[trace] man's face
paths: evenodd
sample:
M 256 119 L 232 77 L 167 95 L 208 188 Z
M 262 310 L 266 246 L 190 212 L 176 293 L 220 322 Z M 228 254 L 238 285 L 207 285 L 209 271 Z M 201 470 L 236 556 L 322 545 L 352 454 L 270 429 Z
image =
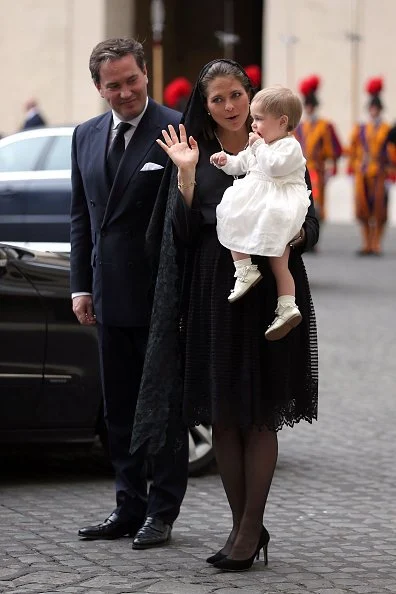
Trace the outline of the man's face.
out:
M 381 112 L 380 108 L 376 105 L 372 105 L 370 106 L 369 107 L 369 114 L 372 119 L 376 119 L 380 117 Z
M 100 94 L 108 103 L 113 110 L 124 120 L 129 120 L 139 115 L 143 110 L 145 106 L 147 97 L 147 88 L 148 80 L 146 67 L 142 70 L 139 68 L 133 55 L 130 54 L 119 59 L 104 62 L 100 68 L 100 84 L 95 84 Z

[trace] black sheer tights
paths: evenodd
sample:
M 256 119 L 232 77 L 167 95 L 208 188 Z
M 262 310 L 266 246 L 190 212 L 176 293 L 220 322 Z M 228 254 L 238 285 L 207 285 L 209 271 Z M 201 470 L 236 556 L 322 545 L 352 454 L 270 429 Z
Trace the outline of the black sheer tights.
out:
M 246 559 L 254 554 L 259 540 L 265 507 L 277 460 L 278 448 L 277 433 L 264 428 L 260 430 L 255 427 L 245 431 L 235 428 L 223 428 L 218 425 L 213 425 L 213 439 L 217 463 L 223 484 L 232 513 L 233 527 L 224 547 L 221 552 L 233 559 Z

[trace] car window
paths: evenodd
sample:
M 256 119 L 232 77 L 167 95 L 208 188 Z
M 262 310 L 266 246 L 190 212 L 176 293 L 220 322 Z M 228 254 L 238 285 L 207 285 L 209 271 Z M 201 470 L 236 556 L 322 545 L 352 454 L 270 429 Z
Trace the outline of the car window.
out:
M 68 135 L 66 136 L 59 136 L 55 137 L 42 168 L 45 170 L 71 170 L 71 145 L 72 137 Z
M 0 172 L 33 171 L 40 156 L 44 148 L 48 141 L 48 137 L 33 137 L 19 140 L 5 145 L 0 148 Z

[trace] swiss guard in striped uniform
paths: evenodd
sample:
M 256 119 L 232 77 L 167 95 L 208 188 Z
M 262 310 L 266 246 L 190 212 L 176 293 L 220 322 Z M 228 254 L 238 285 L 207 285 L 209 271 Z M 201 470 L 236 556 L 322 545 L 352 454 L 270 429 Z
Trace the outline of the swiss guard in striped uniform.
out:
M 299 89 L 303 96 L 304 116 L 295 132 L 295 136 L 301 145 L 303 153 L 307 161 L 307 168 L 310 174 L 312 185 L 312 191 L 317 215 L 320 221 L 324 221 L 326 217 L 325 202 L 325 185 L 329 177 L 337 173 L 337 162 L 342 153 L 342 147 L 332 123 L 318 116 L 317 111 L 319 103 L 316 93 L 321 81 L 318 76 L 313 75 L 301 81 Z
M 365 90 L 370 96 L 368 105 L 369 119 L 366 123 L 356 124 L 353 129 L 348 154 L 348 172 L 354 175 L 355 181 L 355 207 L 356 217 L 360 223 L 362 235 L 362 245 L 358 255 L 380 255 L 382 239 L 387 219 L 388 203 L 387 181 L 390 171 L 389 151 L 387 149 L 387 144 L 390 127 L 381 117 L 383 106 L 380 96 L 383 86 L 383 80 L 379 77 L 368 80 Z

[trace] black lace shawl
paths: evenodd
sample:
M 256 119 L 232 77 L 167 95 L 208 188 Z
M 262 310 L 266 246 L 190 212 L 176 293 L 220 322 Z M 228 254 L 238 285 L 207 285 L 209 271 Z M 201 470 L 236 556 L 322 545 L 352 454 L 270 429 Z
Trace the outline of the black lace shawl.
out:
M 177 169 L 169 159 L 165 170 L 146 237 L 146 248 L 152 266 L 155 285 L 150 329 L 139 395 L 136 410 L 131 446 L 131 453 L 143 445 L 148 446 L 148 453 L 154 454 L 167 444 L 176 447 L 180 439 L 180 432 L 184 430 L 181 415 L 183 389 L 180 346 L 179 341 L 179 317 L 183 262 L 182 252 L 177 253 L 173 232 L 172 222 L 174 209 L 179 195 L 177 184 Z M 202 69 L 191 95 L 181 121 L 185 124 L 188 134 L 199 140 L 200 134 L 208 119 L 203 99 L 199 89 L 199 82 L 215 60 Z
M 153 305 L 149 335 L 139 395 L 136 410 L 131 446 L 131 453 L 144 445 L 149 454 L 155 454 L 164 446 L 177 448 L 182 439 L 182 434 L 185 430 L 182 418 L 183 383 L 182 374 L 182 356 L 179 339 L 181 285 L 190 274 L 185 265 L 188 260 L 186 249 L 178 250 L 174 237 L 172 221 L 177 202 L 181 198 L 177 185 L 177 169 L 169 159 L 165 170 L 147 233 L 147 252 L 152 265 L 154 286 Z M 188 134 L 193 136 L 198 142 L 202 136 L 202 130 L 208 125 L 208 117 L 204 101 L 199 88 L 199 80 L 218 59 L 204 66 L 193 90 L 182 119 Z M 307 248 L 315 244 L 318 237 L 317 221 L 313 212 L 313 216 L 308 216 L 305 224 L 307 241 Z M 232 64 L 243 70 L 241 66 L 230 60 L 221 60 Z

